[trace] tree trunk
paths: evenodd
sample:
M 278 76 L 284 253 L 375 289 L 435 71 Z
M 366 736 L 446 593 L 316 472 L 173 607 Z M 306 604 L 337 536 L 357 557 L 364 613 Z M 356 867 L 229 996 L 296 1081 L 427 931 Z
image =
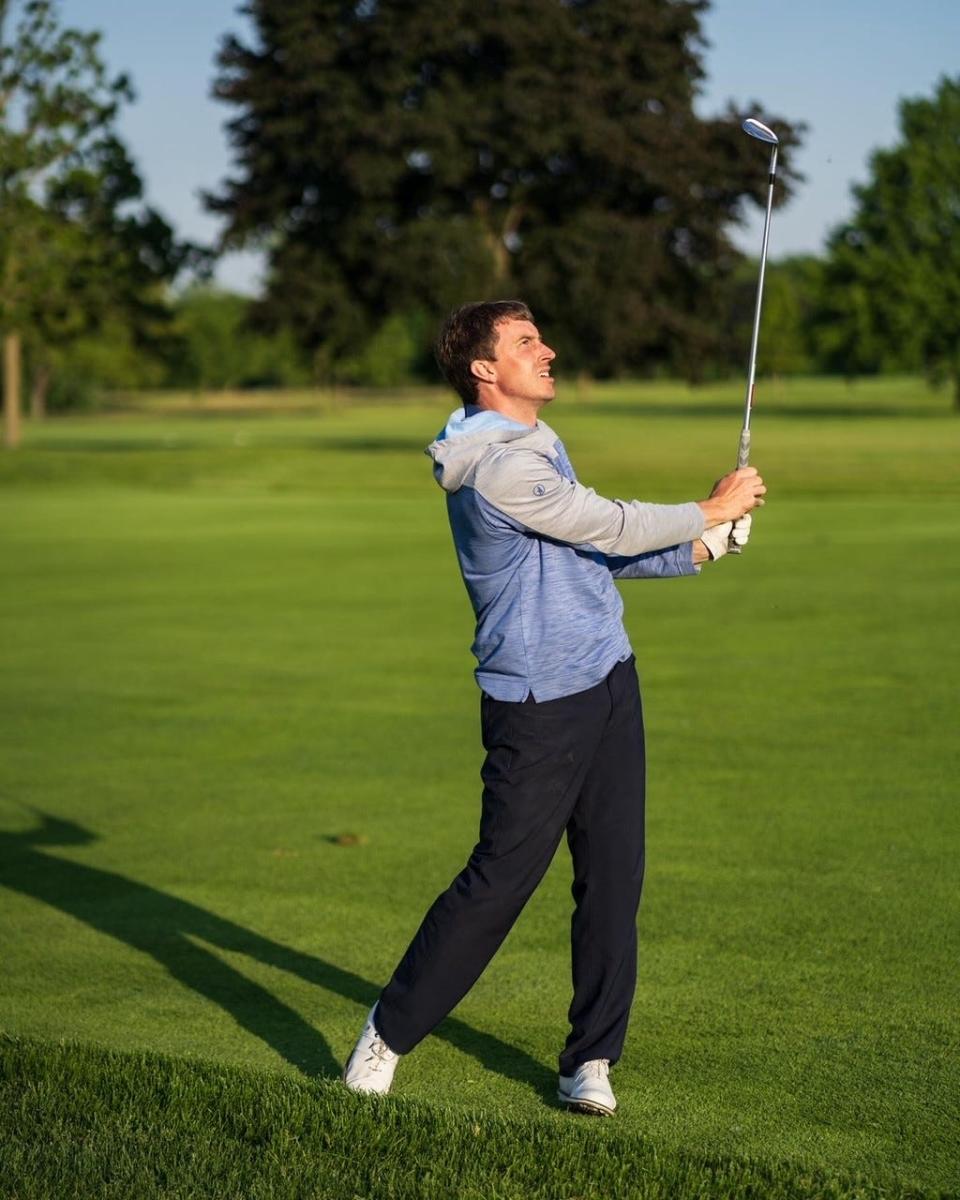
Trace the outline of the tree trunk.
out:
M 12 449 L 20 444 L 21 388 L 21 342 L 19 333 L 7 333 L 3 340 L 3 442 L 6 447 Z
M 36 368 L 31 382 L 30 401 L 30 413 L 31 419 L 40 421 L 46 417 L 46 404 L 52 372 L 50 367 L 44 363 Z
M 510 206 L 504 218 L 502 227 L 498 230 L 492 227 L 489 203 L 483 199 L 474 201 L 474 211 L 485 227 L 485 235 L 493 262 L 495 283 L 499 286 L 508 280 L 510 273 L 511 253 L 510 240 L 517 234 L 525 212 L 525 206 L 519 202 Z

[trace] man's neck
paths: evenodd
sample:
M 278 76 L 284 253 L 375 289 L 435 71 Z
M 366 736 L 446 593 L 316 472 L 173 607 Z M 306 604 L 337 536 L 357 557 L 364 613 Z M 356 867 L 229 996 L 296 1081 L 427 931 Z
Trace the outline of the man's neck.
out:
M 472 407 L 478 410 L 495 411 L 511 420 L 534 428 L 537 423 L 537 415 L 541 405 L 536 402 L 519 400 L 509 396 L 498 395 L 491 397 L 485 396 L 478 398 L 477 404 Z

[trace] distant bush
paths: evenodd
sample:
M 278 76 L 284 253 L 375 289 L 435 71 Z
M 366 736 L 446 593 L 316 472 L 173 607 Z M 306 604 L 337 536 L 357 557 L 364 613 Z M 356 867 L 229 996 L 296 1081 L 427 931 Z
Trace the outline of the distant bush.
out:
M 303 353 L 289 330 L 268 333 L 255 329 L 250 322 L 252 300 L 241 295 L 205 286 L 196 286 L 183 293 L 174 304 L 176 349 L 169 365 L 166 382 L 173 385 L 201 388 L 229 388 L 293 386 L 310 382 L 310 369 Z
M 36 416 L 45 411 L 68 411 L 95 407 L 107 391 L 120 388 L 135 389 L 161 385 L 166 377 L 166 367 L 162 357 L 163 334 L 157 330 L 157 338 L 150 344 L 138 342 L 129 322 L 117 319 L 103 324 L 96 333 L 90 333 L 59 346 L 37 344 L 29 339 L 26 344 L 26 372 L 31 394 L 31 408 Z
M 61 370 L 52 376 L 46 399 L 46 409 L 50 411 L 76 411 L 95 407 L 100 397 L 101 390 L 96 379 L 85 373 L 75 371 Z
M 333 374 L 340 381 L 374 387 L 394 387 L 417 382 L 430 377 L 429 337 L 428 320 L 422 312 L 392 314 L 381 324 L 359 355 L 334 365 Z

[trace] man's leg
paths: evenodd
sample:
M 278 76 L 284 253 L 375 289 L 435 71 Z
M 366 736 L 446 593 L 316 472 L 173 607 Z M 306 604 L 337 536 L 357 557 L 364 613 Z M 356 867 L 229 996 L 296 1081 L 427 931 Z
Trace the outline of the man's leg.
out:
M 571 1031 L 560 1059 L 560 1075 L 569 1076 L 583 1063 L 601 1058 L 616 1062 L 622 1051 L 636 980 L 636 919 L 644 873 L 644 825 L 645 759 L 642 709 L 633 659 L 617 666 L 608 678 L 610 717 L 566 830 L 574 867 L 573 894 L 576 906 L 571 927 L 574 995 L 569 1014 Z
M 374 1017 L 378 1032 L 393 1051 L 406 1054 L 450 1012 L 472 986 L 496 952 L 552 860 L 610 717 L 610 699 L 606 682 L 577 695 L 543 703 L 506 703 L 483 697 L 481 708 L 483 739 L 487 754 L 481 774 L 484 784 L 480 838 L 465 868 L 431 907 L 379 1001 Z

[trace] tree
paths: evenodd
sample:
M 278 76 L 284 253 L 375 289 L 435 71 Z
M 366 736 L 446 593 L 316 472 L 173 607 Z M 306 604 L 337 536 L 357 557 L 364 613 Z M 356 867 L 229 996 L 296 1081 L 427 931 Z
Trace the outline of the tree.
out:
M 270 264 L 262 316 L 295 325 L 305 342 L 335 361 L 356 355 L 392 315 L 425 312 L 430 326 L 441 312 L 471 296 L 522 294 L 542 316 L 568 364 L 609 373 L 666 361 L 695 375 L 718 339 L 714 325 L 718 288 L 738 258 L 725 233 L 747 201 L 763 201 L 766 179 L 754 145 L 738 131 L 738 113 L 701 121 L 692 110 L 701 71 L 698 17 L 704 0 L 533 0 L 523 5 L 481 5 L 451 0 L 249 0 L 257 38 L 249 46 L 230 36 L 221 48 L 215 94 L 240 112 L 228 125 L 237 171 L 207 203 L 226 220 L 222 246 L 266 245 Z M 774 117 L 787 153 L 782 179 L 790 186 L 789 152 L 798 131 Z
M 900 143 L 875 153 L 870 160 L 870 181 L 853 189 L 856 206 L 852 220 L 833 231 L 828 246 L 823 309 L 818 319 L 820 344 L 830 366 L 850 373 L 925 368 L 932 380 L 950 379 L 960 408 L 960 79 L 942 78 L 932 98 L 904 99 L 899 105 Z
M 146 343 L 167 321 L 164 287 L 197 251 L 178 242 L 166 222 L 149 207 L 135 212 L 131 206 L 142 197 L 142 183 L 112 127 L 120 103 L 133 97 L 127 77 L 110 78 L 99 56 L 99 33 L 60 28 L 53 0 L 29 0 L 20 7 L 19 20 L 9 40 L 4 34 L 14 3 L 0 0 L 0 328 L 3 332 L 9 384 L 6 390 L 7 442 L 15 445 L 19 420 L 19 363 L 22 343 L 26 342 L 34 378 L 34 407 L 39 413 L 51 374 L 66 346 L 108 322 L 128 322 L 135 342 Z
M 812 255 L 792 255 L 767 264 L 763 299 L 761 335 L 758 356 L 758 371 L 763 374 L 780 375 L 811 373 L 817 369 L 814 323 L 820 307 L 823 290 L 823 261 Z M 734 271 L 728 288 L 724 316 L 727 333 L 722 365 L 737 372 L 746 372 L 755 306 L 759 261 L 745 258 Z

